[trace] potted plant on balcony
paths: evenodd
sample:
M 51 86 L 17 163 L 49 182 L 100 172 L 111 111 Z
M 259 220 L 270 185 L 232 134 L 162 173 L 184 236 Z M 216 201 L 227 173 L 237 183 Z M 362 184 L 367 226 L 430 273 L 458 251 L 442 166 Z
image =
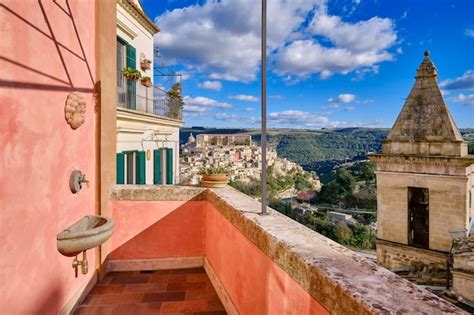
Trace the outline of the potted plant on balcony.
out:
M 141 69 L 143 70 L 147 70 L 151 69 L 151 65 L 152 61 L 150 59 L 144 58 L 140 61 Z
M 139 79 L 140 79 L 141 75 L 140 71 L 137 70 L 130 67 L 126 67 L 122 69 L 122 73 L 125 78 L 127 78 L 127 80 L 131 80 L 135 81 Z
M 150 87 L 152 86 L 151 78 L 149 76 L 145 76 L 141 78 L 141 83 L 143 86 Z
M 227 168 L 221 167 L 208 167 L 206 168 L 202 168 L 199 173 L 202 177 L 202 183 L 205 187 L 212 188 L 216 188 L 225 187 L 229 180 L 229 172 Z
M 166 104 L 169 110 L 169 114 L 171 118 L 179 119 L 181 115 L 181 112 L 184 107 L 185 104 L 183 98 L 181 94 L 181 84 L 177 83 L 175 83 L 167 93 L 167 100 Z

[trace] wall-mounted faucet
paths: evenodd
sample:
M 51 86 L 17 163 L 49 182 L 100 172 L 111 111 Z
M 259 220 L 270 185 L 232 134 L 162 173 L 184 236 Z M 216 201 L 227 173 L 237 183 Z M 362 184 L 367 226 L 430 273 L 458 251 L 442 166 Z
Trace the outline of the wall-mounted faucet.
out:
M 75 269 L 75 273 L 76 279 L 78 276 L 78 268 L 80 265 L 82 273 L 83 274 L 87 274 L 88 272 L 88 263 L 86 255 L 86 251 L 83 251 L 83 257 L 82 261 L 78 260 L 77 255 L 74 259 L 72 263 L 72 267 Z
M 82 189 L 82 185 L 86 183 L 86 187 L 89 187 L 89 182 L 86 178 L 84 174 L 79 170 L 74 170 L 71 174 L 69 182 L 69 185 L 72 193 L 76 194 L 77 193 Z

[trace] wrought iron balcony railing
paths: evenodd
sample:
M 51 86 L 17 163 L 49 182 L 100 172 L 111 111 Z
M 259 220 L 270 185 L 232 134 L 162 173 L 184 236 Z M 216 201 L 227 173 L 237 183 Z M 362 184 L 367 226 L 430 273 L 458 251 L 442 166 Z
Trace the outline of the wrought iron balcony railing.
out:
M 140 80 L 136 81 L 127 80 L 122 74 L 122 70 L 119 70 L 117 76 L 117 102 L 118 106 L 129 109 L 158 116 L 182 120 L 182 108 L 180 100 L 171 98 L 168 95 L 166 90 L 158 86 L 145 87 Z

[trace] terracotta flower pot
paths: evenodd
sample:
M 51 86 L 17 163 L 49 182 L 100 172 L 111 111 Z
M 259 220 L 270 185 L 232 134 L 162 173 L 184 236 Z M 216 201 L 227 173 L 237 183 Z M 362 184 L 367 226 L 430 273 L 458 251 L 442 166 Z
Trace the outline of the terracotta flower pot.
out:
M 125 77 L 129 80 L 136 81 L 137 80 L 137 76 L 135 75 L 128 75 Z
M 152 84 L 151 80 L 141 80 L 141 83 L 143 86 L 150 87 L 152 86 Z
M 229 176 L 226 174 L 203 174 L 202 177 L 202 182 L 203 186 L 210 188 L 219 188 L 224 187 L 228 184 Z
M 151 63 L 147 62 L 141 62 L 140 65 L 141 65 L 141 69 L 144 70 L 149 70 L 151 67 Z

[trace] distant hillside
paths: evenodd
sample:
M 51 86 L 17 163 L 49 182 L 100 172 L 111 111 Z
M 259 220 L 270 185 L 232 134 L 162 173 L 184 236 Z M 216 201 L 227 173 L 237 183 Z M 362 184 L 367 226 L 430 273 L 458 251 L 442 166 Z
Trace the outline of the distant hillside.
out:
M 269 129 L 268 134 L 268 138 L 269 144 L 276 147 L 278 155 L 300 164 L 306 171 L 315 171 L 321 178 L 324 181 L 325 174 L 328 174 L 335 166 L 347 161 L 361 160 L 366 158 L 367 152 L 380 152 L 381 148 L 381 141 L 387 137 L 389 130 L 388 128 L 345 128 L 341 129 L 326 129 L 316 130 L 294 129 Z M 180 137 L 182 144 L 186 141 L 191 132 L 195 135 L 202 133 L 218 133 L 229 134 L 240 133 L 251 134 L 254 141 L 260 142 L 260 131 L 257 129 L 231 128 L 210 128 L 195 127 L 191 128 L 183 128 Z M 470 150 L 470 154 L 474 154 L 474 128 L 461 129 L 462 136 L 469 142 Z

